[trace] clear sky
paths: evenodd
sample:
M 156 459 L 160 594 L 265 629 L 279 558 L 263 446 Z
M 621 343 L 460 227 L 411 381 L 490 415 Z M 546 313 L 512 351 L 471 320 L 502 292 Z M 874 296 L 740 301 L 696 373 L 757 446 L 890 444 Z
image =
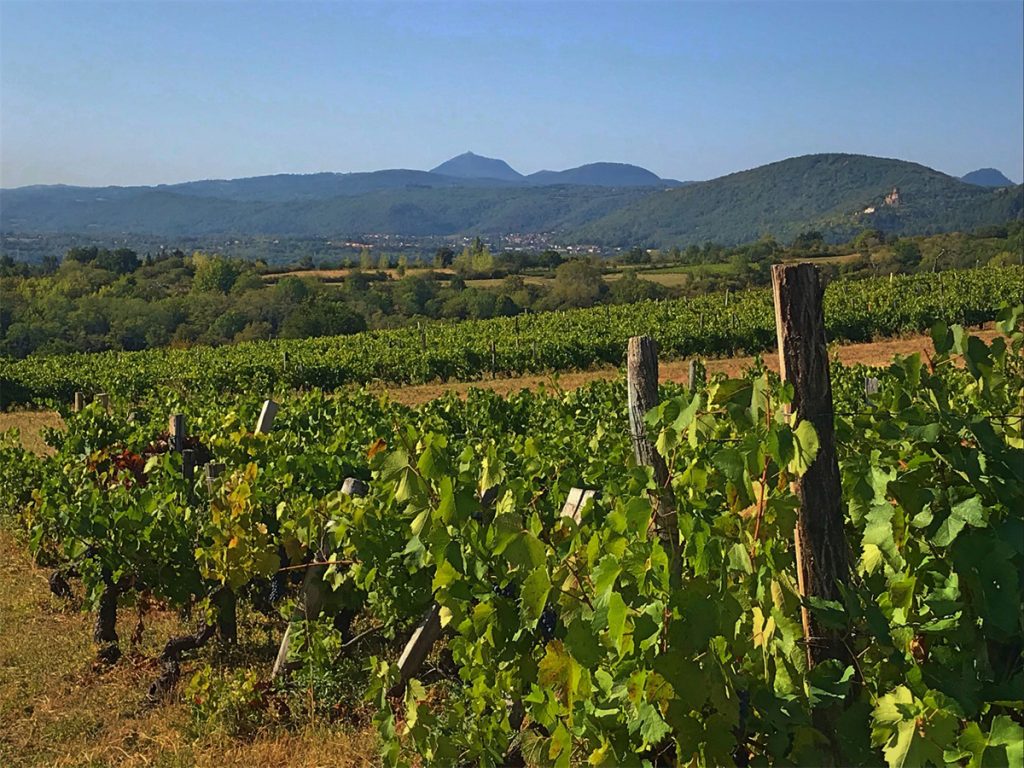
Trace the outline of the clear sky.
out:
M 605 160 L 640 164 L 667 178 L 704 179 L 805 153 L 838 151 L 906 158 L 956 175 L 993 165 L 1018 182 L 1024 177 L 1024 8 L 1023 2 L 794 3 L 474 3 L 34 2 L 0 1 L 0 186 L 9 187 L 36 183 L 145 184 L 283 172 L 356 171 L 395 167 L 427 169 L 464 150 L 504 159 L 523 173 Z

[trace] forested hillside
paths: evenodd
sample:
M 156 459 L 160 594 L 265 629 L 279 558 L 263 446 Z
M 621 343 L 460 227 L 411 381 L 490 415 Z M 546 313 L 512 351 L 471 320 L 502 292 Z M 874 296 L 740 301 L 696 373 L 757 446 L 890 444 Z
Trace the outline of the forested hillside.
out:
M 565 243 L 590 243 L 619 246 L 681 247 L 713 241 L 729 245 L 753 240 L 767 233 L 786 241 L 805 229 L 819 229 L 829 241 L 843 240 L 868 225 L 898 235 L 973 229 L 1021 217 L 1023 188 L 986 189 L 913 163 L 856 155 L 826 154 L 794 158 L 713 180 L 666 190 L 643 173 L 615 171 L 623 186 L 599 186 L 609 168 L 585 167 L 552 175 L 549 185 L 474 177 L 468 179 L 414 171 L 392 171 L 367 174 L 262 177 L 244 180 L 199 182 L 169 187 L 98 188 L 36 187 L 0 191 L 0 228 L 8 232 L 130 233 L 167 236 L 232 235 L 324 236 L 381 233 L 427 236 L 468 234 L 545 233 Z M 899 193 L 896 202 L 885 203 L 895 187 Z
M 653 245 L 712 240 L 725 243 L 746 242 L 768 234 L 787 241 L 805 229 L 819 229 L 831 239 L 843 239 L 866 225 L 905 235 L 968 229 L 1021 217 L 1023 196 L 1022 187 L 994 191 L 968 184 L 928 168 L 903 161 L 853 155 L 829 154 L 794 158 L 706 182 L 647 196 L 578 229 L 574 235 L 582 240 L 621 245 L 640 241 Z M 899 198 L 888 204 L 886 199 L 896 188 Z

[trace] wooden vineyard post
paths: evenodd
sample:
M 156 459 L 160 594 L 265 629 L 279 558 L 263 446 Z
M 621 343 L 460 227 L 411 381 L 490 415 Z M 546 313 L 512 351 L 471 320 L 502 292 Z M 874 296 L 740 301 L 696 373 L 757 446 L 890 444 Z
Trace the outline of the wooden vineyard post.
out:
M 792 407 L 800 418 L 811 422 L 817 434 L 819 444 L 818 453 L 806 472 L 794 485 L 800 504 L 795 532 L 798 586 L 802 596 L 843 602 L 840 587 L 849 581 L 848 546 L 845 538 L 840 477 L 835 451 L 834 417 L 822 301 L 823 292 L 816 267 L 809 264 L 772 266 L 772 277 L 781 377 L 792 384 L 794 393 Z M 802 607 L 802 619 L 808 662 L 812 666 L 828 659 L 848 659 L 840 636 L 822 626 L 807 608 Z
M 76 391 L 74 394 L 73 407 L 73 412 L 80 412 L 84 409 L 85 405 L 85 397 L 84 393 L 80 391 Z
M 688 390 L 691 395 L 695 393 L 700 385 L 704 383 L 705 378 L 704 374 L 705 370 L 701 362 L 694 358 L 689 361 L 688 366 Z
M 570 491 L 560 513 L 560 517 L 572 519 L 577 525 L 581 523 L 582 513 L 587 503 L 600 498 L 600 491 L 592 489 L 584 489 L 573 487 Z
M 255 431 L 258 434 L 268 434 L 272 429 L 274 420 L 280 407 L 272 400 L 268 399 L 263 404 L 260 415 L 258 419 Z
M 308 621 L 318 618 L 322 611 L 327 589 L 323 579 L 329 566 L 325 564 L 312 564 L 305 569 L 298 602 L 282 639 L 270 677 L 276 677 L 286 670 L 294 624 L 303 620 Z M 369 492 L 366 483 L 356 478 L 345 478 L 341 489 L 342 493 L 350 496 L 363 497 Z M 326 560 L 326 552 L 320 551 L 315 554 L 321 560 Z
M 110 414 L 110 398 L 108 393 L 97 393 L 94 399 L 96 402 L 100 403 L 106 413 Z
M 217 485 L 217 481 L 224 471 L 224 464 L 219 462 L 211 462 L 206 464 L 205 471 L 205 476 L 208 493 L 213 494 Z
M 185 418 L 184 414 L 172 414 L 169 418 L 168 430 L 170 438 L 171 447 L 174 452 L 181 453 L 183 450 L 186 431 Z
M 666 463 L 648 436 L 645 421 L 646 414 L 659 404 L 657 343 L 650 336 L 636 336 L 629 339 L 627 351 L 627 375 L 629 422 L 636 460 L 639 465 L 652 467 L 658 491 L 654 506 L 656 531 L 671 561 L 671 573 L 676 579 L 680 568 L 678 524 L 675 515 L 675 501 Z
M 436 602 L 431 605 L 404 648 L 398 662 L 400 681 L 394 688 L 392 692 L 400 692 L 423 664 L 441 633 L 440 605 Z
M 490 343 L 490 355 L 491 369 L 492 379 L 496 378 L 497 363 L 496 352 L 496 346 L 495 341 L 492 340 Z

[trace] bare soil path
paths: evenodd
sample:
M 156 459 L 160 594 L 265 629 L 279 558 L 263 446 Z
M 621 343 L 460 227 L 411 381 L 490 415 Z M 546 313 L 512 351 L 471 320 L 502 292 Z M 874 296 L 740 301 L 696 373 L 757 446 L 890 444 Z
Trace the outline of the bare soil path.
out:
M 525 389 L 556 386 L 564 390 L 574 389 L 590 381 L 615 379 L 622 374 L 618 368 L 605 367 L 588 370 L 565 372 L 558 374 L 531 375 L 452 383 L 430 383 L 419 385 L 381 386 L 379 391 L 386 392 L 396 401 L 411 405 L 419 404 L 452 392 L 462 395 L 472 388 L 486 389 L 505 394 Z M 833 358 L 846 364 L 885 365 L 896 355 L 924 354 L 933 352 L 930 336 L 924 334 L 864 343 L 840 345 L 834 347 Z M 754 356 L 737 357 L 707 360 L 706 365 L 709 373 L 723 372 L 730 376 L 736 376 L 753 364 Z M 659 379 L 663 382 L 687 382 L 688 360 L 668 360 L 659 365 Z M 769 368 L 778 372 L 778 359 L 775 350 L 761 355 Z M 971 332 L 989 343 L 999 332 L 987 328 Z
M 588 370 L 536 375 L 529 375 L 462 382 L 435 382 L 418 385 L 376 385 L 375 389 L 404 404 L 417 405 L 453 392 L 461 396 L 474 387 L 506 394 L 525 389 L 534 390 L 543 387 L 572 390 L 591 381 L 615 379 L 621 374 L 618 368 L 603 367 Z M 914 335 L 866 343 L 838 345 L 833 348 L 833 358 L 847 364 L 884 365 L 897 354 L 930 353 L 933 347 L 928 335 Z M 40 453 L 48 451 L 42 437 L 44 427 L 59 427 L 63 423 L 57 413 L 45 411 L 15 411 L 0 414 L 0 433 L 14 427 L 20 430 L 23 445 Z M 706 360 L 709 373 L 723 372 L 731 376 L 738 375 L 755 361 L 753 356 Z M 664 382 L 687 382 L 688 360 L 670 360 L 660 363 L 659 378 Z M 773 370 L 778 370 L 777 354 L 773 351 L 763 354 L 766 365 Z M 993 329 L 971 331 L 988 343 L 999 333 Z

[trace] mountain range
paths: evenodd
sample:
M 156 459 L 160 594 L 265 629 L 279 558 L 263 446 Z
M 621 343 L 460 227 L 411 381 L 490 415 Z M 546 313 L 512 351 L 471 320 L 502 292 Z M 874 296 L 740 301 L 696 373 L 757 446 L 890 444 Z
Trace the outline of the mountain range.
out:
M 105 187 L 37 186 L 0 190 L 0 230 L 15 233 L 145 234 L 167 237 L 216 235 L 351 236 L 373 233 L 424 236 L 479 234 L 544 233 L 563 243 L 591 243 L 607 246 L 679 246 L 710 241 L 735 245 L 769 233 L 782 241 L 813 228 L 835 241 L 870 226 L 902 235 L 977 228 L 1022 217 L 1022 186 L 985 184 L 993 176 L 984 170 L 960 179 L 908 161 L 849 154 L 818 154 L 793 158 L 703 182 L 677 182 L 634 165 L 598 162 L 566 170 L 521 174 L 502 160 L 464 153 L 428 171 L 398 169 L 363 173 L 287 174 L 227 180 L 208 180 L 150 187 Z

